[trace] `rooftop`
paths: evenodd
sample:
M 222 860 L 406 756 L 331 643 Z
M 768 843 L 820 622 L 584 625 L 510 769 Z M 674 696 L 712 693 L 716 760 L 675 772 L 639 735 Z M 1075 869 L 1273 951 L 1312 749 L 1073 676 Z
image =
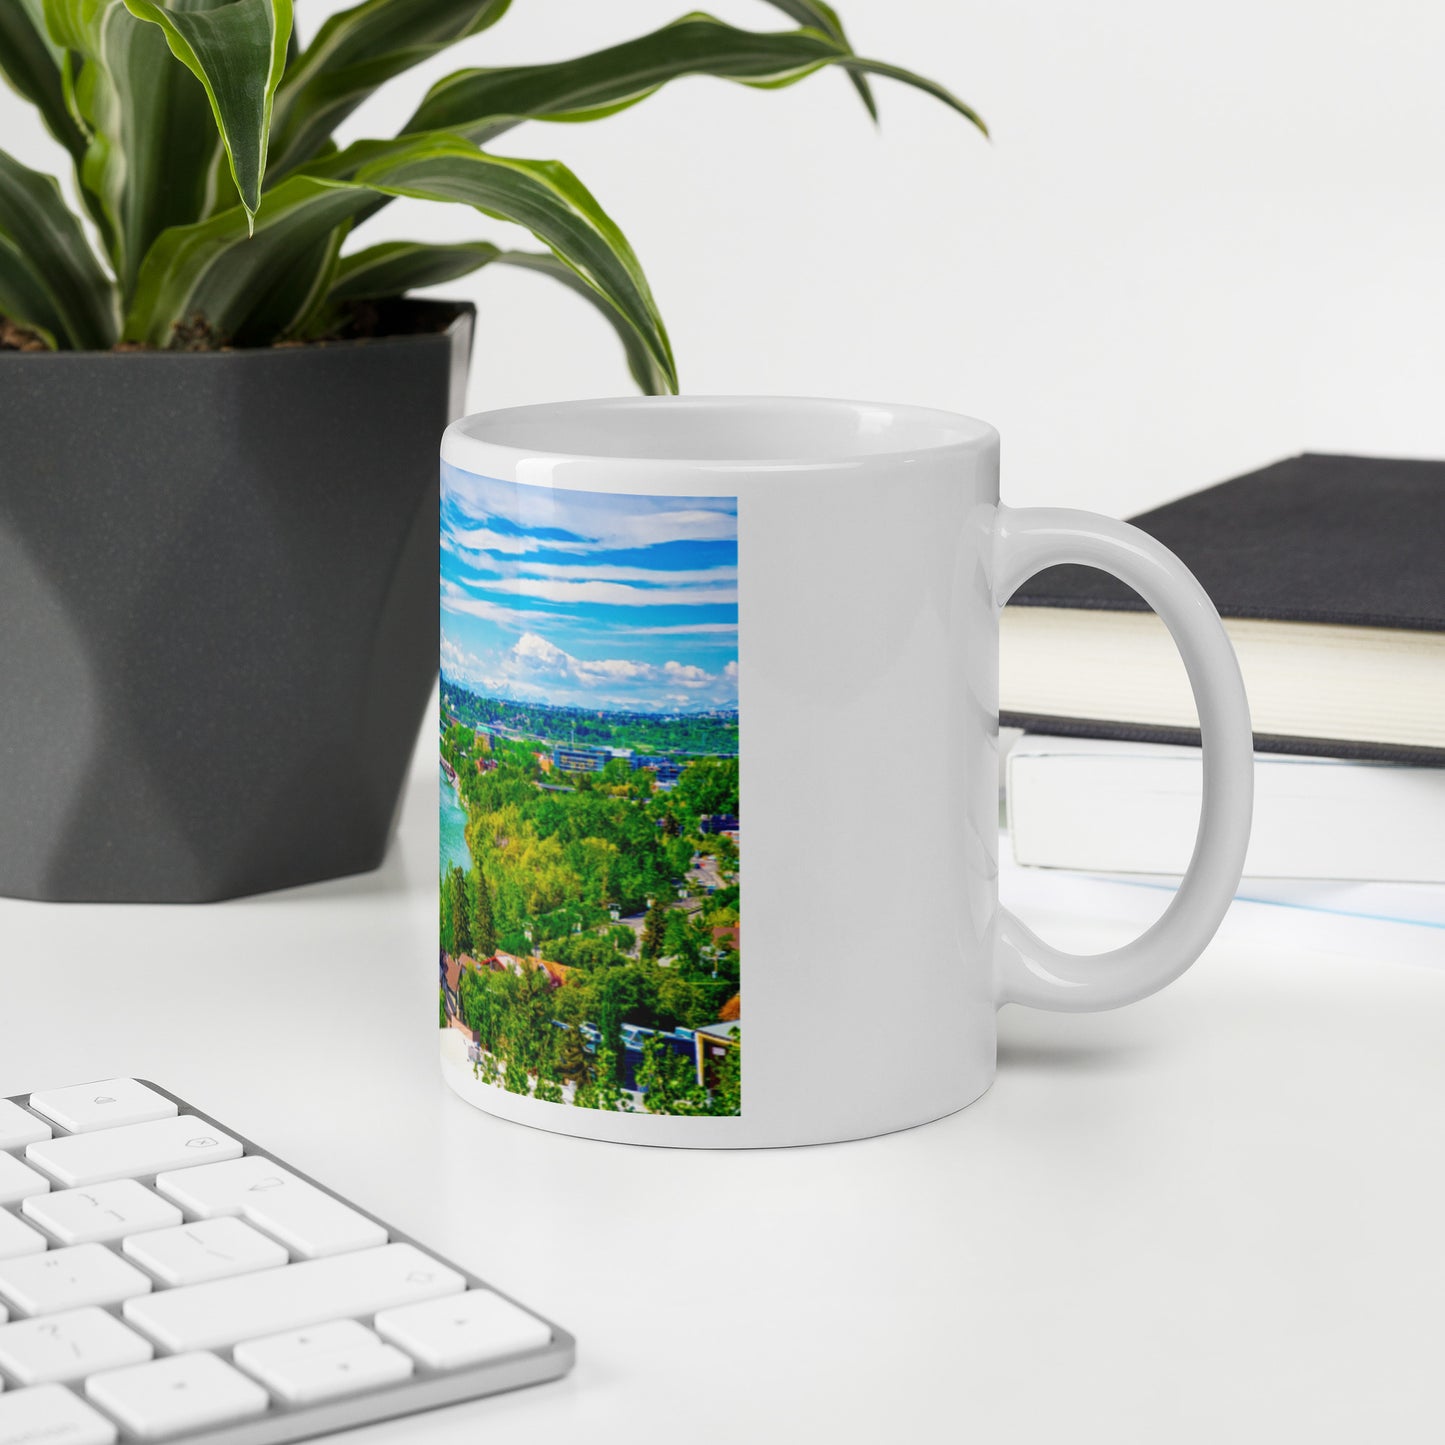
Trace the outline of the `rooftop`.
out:
M 721 1020 L 715 1023 L 699 1028 L 695 1031 L 698 1036 L 724 1041 L 739 1041 L 741 1028 L 740 1017 L 730 1020 Z

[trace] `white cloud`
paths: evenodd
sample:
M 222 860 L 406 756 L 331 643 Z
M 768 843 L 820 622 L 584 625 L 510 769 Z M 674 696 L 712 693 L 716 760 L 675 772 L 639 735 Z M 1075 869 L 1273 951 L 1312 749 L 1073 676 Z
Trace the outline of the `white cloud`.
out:
M 553 538 L 503 533 L 485 525 L 488 516 L 477 518 L 483 525 L 450 529 L 444 532 L 446 540 L 462 551 L 524 558 L 538 552 L 555 552 L 578 555 L 622 549 L 642 549 L 663 543 L 682 541 L 732 540 L 736 533 L 736 518 L 712 513 L 657 513 L 643 520 L 638 518 L 628 531 L 631 535 L 611 535 L 599 538 L 567 536 Z M 533 564 L 537 569 L 546 564 Z
M 513 608 L 471 595 L 458 584 L 448 579 L 441 582 L 442 593 L 441 606 L 445 612 L 474 616 L 512 627 L 528 627 L 536 624 L 537 612 Z M 550 613 L 549 618 L 560 621 L 577 621 L 573 615 Z
M 473 563 L 474 570 L 481 575 L 511 579 L 525 577 L 581 582 L 586 581 L 633 582 L 652 585 L 691 586 L 702 584 L 735 583 L 737 579 L 737 567 L 723 566 L 694 570 L 668 570 L 607 565 L 564 564 L 524 561 L 513 563 L 488 558 L 488 563 Z
M 609 525 L 602 529 L 595 542 L 596 550 L 609 550 L 619 548 L 644 548 L 668 542 L 734 540 L 737 534 L 736 512 L 730 507 L 726 510 L 700 508 L 664 511 L 643 511 L 627 516 L 608 517 Z
M 525 633 L 513 646 L 510 656 L 532 668 L 578 679 L 646 679 L 656 672 L 648 664 L 625 659 L 582 660 L 572 656 L 536 633 Z
M 481 477 L 450 466 L 443 466 L 443 494 L 454 511 L 476 526 L 455 528 L 452 535 L 460 545 L 516 557 L 544 550 L 575 554 L 647 547 L 671 542 L 735 540 L 737 533 L 736 502 L 733 498 L 628 496 L 605 492 L 557 491 L 545 486 L 521 486 Z M 524 534 L 499 533 L 489 523 L 504 518 Z M 531 535 L 539 531 L 558 531 L 561 537 L 548 538 Z
M 690 605 L 721 605 L 736 604 L 738 596 L 736 586 L 716 586 L 691 588 L 637 587 L 623 583 L 594 581 L 573 582 L 536 578 L 518 577 L 496 583 L 498 589 L 510 594 L 566 604 L 598 604 L 632 607 Z M 477 615 L 493 615 L 478 611 Z
M 520 556 L 539 550 L 542 544 L 530 537 L 504 534 L 485 527 L 455 529 L 443 534 L 445 539 L 454 543 L 458 548 L 478 552 Z M 567 550 L 565 546 L 556 543 L 557 549 Z M 555 544 L 547 544 L 550 549 Z
M 695 665 L 685 664 L 674 661 L 669 661 L 663 664 L 662 672 L 668 681 L 676 685 L 691 689 L 705 687 L 717 680 L 715 676 Z
M 611 626 L 605 629 L 607 634 L 621 636 L 671 636 L 721 634 L 736 634 L 738 630 L 738 623 L 698 623 L 667 626 L 643 627 Z
M 563 668 L 571 660 L 566 652 L 539 635 L 529 632 L 522 635 L 512 648 L 512 656 L 544 668 Z
M 735 672 L 712 673 L 698 666 L 669 660 L 660 665 L 628 659 L 579 659 L 538 634 L 525 632 L 510 649 L 501 665 L 509 678 L 534 686 L 540 681 L 577 689 L 598 700 L 636 707 L 641 701 L 655 706 L 659 700 L 676 706 L 695 707 L 701 702 L 728 707 L 735 699 Z M 659 697 L 658 687 L 671 689 Z
M 553 538 L 498 533 L 484 525 L 496 513 L 480 512 L 472 515 L 482 526 L 453 533 L 460 544 L 473 549 L 497 550 L 510 555 L 524 555 L 544 550 L 575 554 L 642 548 L 682 541 L 725 541 L 737 538 L 737 518 L 732 510 L 695 509 L 663 511 L 639 511 L 631 514 L 598 512 L 573 500 L 581 494 L 568 495 L 566 536 Z M 547 519 L 525 519 L 521 524 L 556 531 Z

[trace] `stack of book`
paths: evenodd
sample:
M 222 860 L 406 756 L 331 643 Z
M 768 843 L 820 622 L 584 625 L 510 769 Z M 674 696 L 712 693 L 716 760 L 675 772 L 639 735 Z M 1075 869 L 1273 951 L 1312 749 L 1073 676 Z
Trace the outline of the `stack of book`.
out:
M 1216 603 L 1240 659 L 1255 728 L 1257 806 L 1245 876 L 1445 883 L 1445 462 L 1302 454 L 1131 519 L 1181 557 Z M 1194 706 L 1182 664 L 1163 625 L 1123 583 L 1091 569 L 1061 566 L 1030 580 L 1005 610 L 1001 667 L 1002 724 L 1026 730 L 1007 761 L 1008 813 L 1015 859 L 1027 865 L 1116 872 L 1179 873 L 1187 864 L 1199 812 L 1201 774 Z

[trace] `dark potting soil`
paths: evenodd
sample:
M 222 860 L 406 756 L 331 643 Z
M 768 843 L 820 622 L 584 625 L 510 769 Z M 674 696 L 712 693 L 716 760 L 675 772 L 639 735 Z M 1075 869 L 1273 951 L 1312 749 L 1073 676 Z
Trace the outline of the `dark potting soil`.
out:
M 45 351 L 49 349 L 45 341 L 38 333 L 18 325 L 7 318 L 0 316 L 0 351 Z

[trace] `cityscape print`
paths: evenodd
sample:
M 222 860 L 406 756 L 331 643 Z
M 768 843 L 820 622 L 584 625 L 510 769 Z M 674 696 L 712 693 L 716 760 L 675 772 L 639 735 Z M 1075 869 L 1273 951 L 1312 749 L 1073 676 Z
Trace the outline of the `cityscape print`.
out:
M 737 1116 L 742 1098 L 737 499 L 586 492 L 498 481 L 443 464 L 441 522 L 441 824 L 439 1016 L 444 1064 L 500 1090 L 565 1106 L 679 1116 Z

